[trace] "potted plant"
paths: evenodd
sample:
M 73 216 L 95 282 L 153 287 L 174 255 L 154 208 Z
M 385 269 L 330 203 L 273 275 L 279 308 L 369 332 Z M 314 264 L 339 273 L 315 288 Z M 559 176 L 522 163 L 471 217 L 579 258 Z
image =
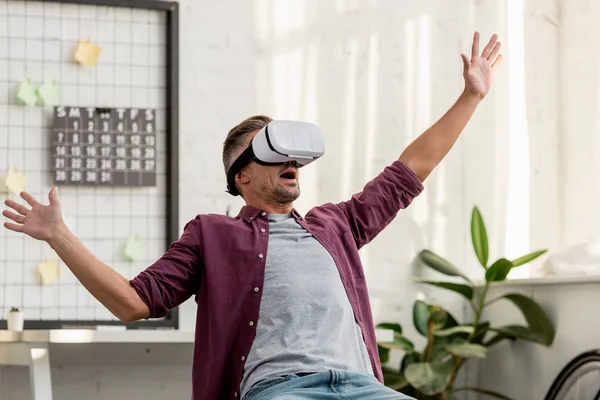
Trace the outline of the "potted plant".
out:
M 474 206 L 471 219 L 471 234 L 474 250 L 485 275 L 485 283 L 477 285 L 451 263 L 427 249 L 421 251 L 417 257 L 423 264 L 443 274 L 455 278 L 448 281 L 416 280 L 421 283 L 453 291 L 464 297 L 473 311 L 473 320 L 467 323 L 460 323 L 443 307 L 420 300 L 415 301 L 413 308 L 413 322 L 417 332 L 426 338 L 425 349 L 416 349 L 412 342 L 404 336 L 400 324 L 387 322 L 378 325 L 379 328 L 394 330 L 393 342 L 378 342 L 380 361 L 385 364 L 389 359 L 389 352 L 396 349 L 405 353 L 398 369 L 384 368 L 384 381 L 387 386 L 420 400 L 457 400 L 460 392 L 473 391 L 494 398 L 511 400 L 503 394 L 479 388 L 465 387 L 456 387 L 456 378 L 463 365 L 471 359 L 482 359 L 486 357 L 490 348 L 503 340 L 523 340 L 551 347 L 555 336 L 555 330 L 544 310 L 530 297 L 517 293 L 510 293 L 488 300 L 488 289 L 492 283 L 504 281 L 512 269 L 525 264 L 544 254 L 546 250 L 537 251 L 511 261 L 505 258 L 501 258 L 490 264 L 488 258 L 488 241 L 484 221 L 478 209 Z M 509 301 L 521 311 L 527 323 L 523 325 L 495 326 L 489 321 L 482 320 L 485 307 L 496 301 Z
M 16 307 L 12 307 L 9 312 L 7 318 L 7 327 L 9 331 L 13 331 L 18 332 L 23 331 L 24 320 L 24 316 L 22 311 L 21 311 Z

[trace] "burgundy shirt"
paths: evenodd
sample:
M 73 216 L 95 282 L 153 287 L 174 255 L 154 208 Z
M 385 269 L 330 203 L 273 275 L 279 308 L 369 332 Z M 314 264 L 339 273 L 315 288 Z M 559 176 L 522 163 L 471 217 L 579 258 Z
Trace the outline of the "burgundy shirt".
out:
M 193 400 L 236 399 L 244 370 L 244 363 L 252 345 L 258 321 L 269 233 L 269 224 L 266 212 L 245 205 L 236 218 L 212 214 L 199 215 L 187 224 L 180 239 L 172 244 L 166 254 L 130 282 L 149 308 L 151 318 L 164 317 L 169 311 L 194 295 L 197 303 L 197 315 L 192 377 L 193 383 Z M 423 189 L 421 181 L 401 162 L 395 161 L 349 200 L 335 204 L 329 203 L 313 208 L 303 217 L 294 209 L 292 213 L 296 220 L 328 250 L 334 260 L 357 321 L 361 329 L 375 377 L 383 383 L 367 286 L 358 250 L 368 243 L 392 221 L 400 209 L 406 208 Z

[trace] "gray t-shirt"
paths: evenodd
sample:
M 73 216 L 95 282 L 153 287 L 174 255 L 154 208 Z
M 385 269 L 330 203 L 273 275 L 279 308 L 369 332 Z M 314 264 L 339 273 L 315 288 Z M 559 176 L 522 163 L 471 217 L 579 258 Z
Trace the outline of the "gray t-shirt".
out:
M 267 253 L 264 284 L 255 338 L 246 362 L 241 387 L 242 398 L 253 385 L 264 378 L 306 372 L 320 372 L 332 369 L 361 372 L 373 374 L 369 358 L 360 328 L 356 322 L 353 311 L 340 278 L 339 272 L 333 259 L 326 249 L 289 214 L 269 214 L 269 239 Z

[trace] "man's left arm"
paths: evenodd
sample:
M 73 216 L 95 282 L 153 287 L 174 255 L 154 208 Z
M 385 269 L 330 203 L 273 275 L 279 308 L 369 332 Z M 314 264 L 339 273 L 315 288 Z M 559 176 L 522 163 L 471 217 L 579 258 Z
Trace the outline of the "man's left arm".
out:
M 500 44 L 497 40 L 497 35 L 493 35 L 484 50 L 479 55 L 479 33 L 476 32 L 473 39 L 471 59 L 463 54 L 465 89 L 456 102 L 443 117 L 418 137 L 403 151 L 398 160 L 388 167 L 374 179 L 367 184 L 361 192 L 354 195 L 350 200 L 337 204 L 347 218 L 358 248 L 368 243 L 393 220 L 400 209 L 406 208 L 423 189 L 422 183 L 449 152 L 470 119 L 481 100 L 487 95 L 492 84 L 494 72 L 500 65 L 502 58 L 499 54 Z
M 414 172 L 420 180 L 424 181 L 449 152 L 472 116 L 481 100 L 487 95 L 492 84 L 494 73 L 501 63 L 502 55 L 498 55 L 501 43 L 497 41 L 497 35 L 493 35 L 489 42 L 480 55 L 479 50 L 479 35 L 476 31 L 473 39 L 471 59 L 463 54 L 462 56 L 464 67 L 463 75 L 465 80 L 465 89 L 457 101 L 444 116 L 412 142 L 400 155 L 399 160 Z

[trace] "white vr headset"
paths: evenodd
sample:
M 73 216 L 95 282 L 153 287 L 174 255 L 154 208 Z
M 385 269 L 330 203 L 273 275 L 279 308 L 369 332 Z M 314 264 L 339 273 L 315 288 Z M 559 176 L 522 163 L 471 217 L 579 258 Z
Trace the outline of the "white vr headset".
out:
M 265 165 L 279 165 L 290 162 L 294 162 L 300 167 L 304 166 L 321 157 L 324 153 L 324 139 L 321 131 L 316 125 L 305 122 L 277 120 L 271 122 L 257 133 L 248 147 L 233 163 L 227 174 L 227 192 L 235 196 L 239 195 L 235 182 L 235 175 L 245 166 L 252 161 Z

